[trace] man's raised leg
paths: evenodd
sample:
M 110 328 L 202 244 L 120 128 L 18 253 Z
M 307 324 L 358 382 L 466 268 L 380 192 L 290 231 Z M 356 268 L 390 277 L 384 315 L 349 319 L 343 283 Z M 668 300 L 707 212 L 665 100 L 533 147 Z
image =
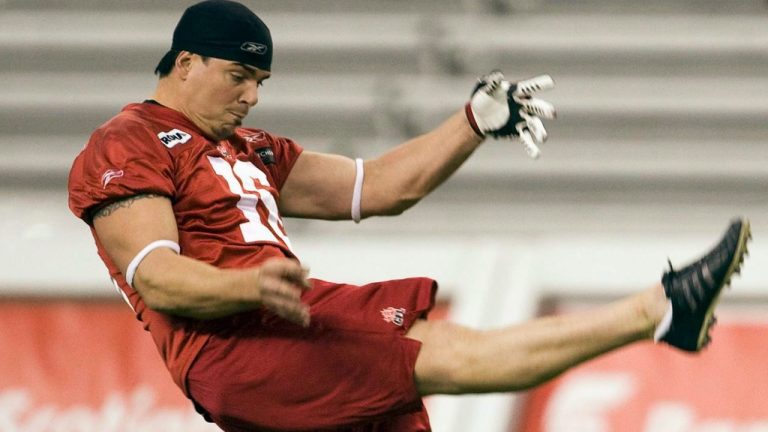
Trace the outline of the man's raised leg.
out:
M 607 352 L 637 341 L 655 339 L 688 351 L 698 351 L 708 343 L 708 332 L 713 322 L 714 312 L 723 288 L 729 284 L 733 274 L 739 272 L 746 252 L 747 241 L 751 237 L 749 223 L 746 219 L 734 219 L 722 239 L 703 257 L 679 270 L 671 269 L 663 275 L 661 284 L 635 295 L 587 312 L 539 318 L 523 324 L 494 330 L 478 331 L 447 322 L 418 321 L 409 331 L 408 336 L 422 342 L 422 348 L 416 363 L 415 377 L 419 390 L 423 395 L 498 392 L 522 390 L 542 383 L 578 364 Z

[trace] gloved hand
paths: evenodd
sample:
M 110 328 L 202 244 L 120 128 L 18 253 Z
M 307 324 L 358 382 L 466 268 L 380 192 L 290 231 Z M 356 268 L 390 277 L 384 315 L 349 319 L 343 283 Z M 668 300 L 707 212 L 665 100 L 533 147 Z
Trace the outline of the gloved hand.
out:
M 547 133 L 540 118 L 553 119 L 557 116 L 554 107 L 551 103 L 531 97 L 536 92 L 553 88 L 555 83 L 549 75 L 542 75 L 514 83 L 508 82 L 501 71 L 494 71 L 479 79 L 472 93 L 470 101 L 466 104 L 465 111 L 471 126 L 479 136 L 491 135 L 496 138 L 519 139 L 524 145 L 529 156 L 535 159 L 540 155 L 539 145 L 547 140 Z

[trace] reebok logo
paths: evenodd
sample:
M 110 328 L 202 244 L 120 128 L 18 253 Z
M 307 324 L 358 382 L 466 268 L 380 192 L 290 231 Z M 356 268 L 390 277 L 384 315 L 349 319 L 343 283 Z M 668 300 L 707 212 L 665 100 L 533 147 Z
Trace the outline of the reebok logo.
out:
M 108 184 L 109 184 L 111 180 L 124 176 L 124 171 L 115 169 L 109 169 L 104 172 L 101 178 L 103 187 L 104 190 Z
M 244 135 L 242 138 L 246 141 L 250 143 L 255 143 L 264 140 L 266 136 L 264 132 L 257 132 L 248 135 Z
M 255 54 L 262 55 L 267 52 L 267 46 L 263 44 L 252 42 L 245 42 L 241 45 L 240 49 L 247 52 Z
M 183 144 L 191 139 L 191 135 L 183 131 L 177 129 L 173 129 L 173 130 L 165 132 L 158 133 L 157 135 L 161 142 L 168 148 L 172 148 L 179 144 Z

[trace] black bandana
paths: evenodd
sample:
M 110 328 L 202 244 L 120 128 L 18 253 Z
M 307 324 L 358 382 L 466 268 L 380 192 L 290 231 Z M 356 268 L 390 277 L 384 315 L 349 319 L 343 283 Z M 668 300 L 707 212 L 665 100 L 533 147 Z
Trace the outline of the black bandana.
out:
M 271 71 L 272 51 L 272 40 L 268 27 L 247 7 L 237 2 L 226 0 L 208 0 L 196 4 L 186 9 L 174 31 L 172 49 L 188 51 L 200 55 L 244 63 L 265 71 Z

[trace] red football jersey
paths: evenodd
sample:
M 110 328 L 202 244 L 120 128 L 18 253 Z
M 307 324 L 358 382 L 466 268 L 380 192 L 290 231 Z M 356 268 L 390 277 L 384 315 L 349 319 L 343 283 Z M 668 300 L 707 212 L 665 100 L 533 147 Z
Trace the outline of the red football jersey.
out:
M 166 196 L 171 199 L 178 229 L 181 254 L 223 268 L 239 268 L 256 265 L 271 257 L 280 256 L 294 257 L 277 206 L 279 191 L 303 148 L 288 139 L 275 136 L 261 130 L 238 128 L 234 137 L 218 142 L 211 141 L 183 114 L 155 103 L 145 102 L 126 106 L 120 113 L 96 130 L 73 164 L 69 179 L 69 206 L 75 215 L 91 224 L 90 213 L 107 203 L 134 195 L 152 193 Z M 188 395 L 185 378 L 190 365 L 211 332 L 227 328 L 228 320 L 243 319 L 242 314 L 217 320 L 201 321 L 159 313 L 148 308 L 135 290 L 131 288 L 105 252 L 91 227 L 99 253 L 115 283 L 153 338 L 177 385 Z

